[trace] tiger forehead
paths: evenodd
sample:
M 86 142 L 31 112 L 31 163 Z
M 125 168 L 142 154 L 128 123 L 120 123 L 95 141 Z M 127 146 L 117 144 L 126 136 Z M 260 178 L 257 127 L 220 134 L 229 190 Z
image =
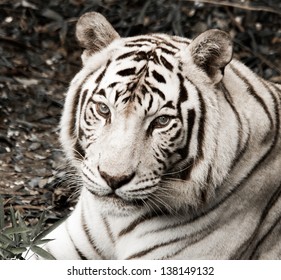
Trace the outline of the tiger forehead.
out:
M 169 71 L 173 71 L 173 65 L 171 65 L 175 63 L 174 57 L 180 50 L 179 42 L 173 41 L 171 36 L 158 34 L 158 35 L 154 34 L 149 36 L 144 36 L 134 37 L 123 39 L 123 46 L 121 51 L 116 53 L 115 61 L 117 61 L 129 58 L 133 59 L 135 61 L 145 61 L 147 62 L 152 61 L 157 64 L 167 67 Z M 169 60 L 167 60 L 167 56 L 169 56 Z
M 112 53 L 109 59 L 95 74 L 95 82 L 96 86 L 93 92 L 94 95 L 100 95 L 105 97 L 109 102 L 115 106 L 122 108 L 128 107 L 133 108 L 142 107 L 147 111 L 157 111 L 156 107 L 161 107 L 168 102 L 172 104 L 171 100 L 176 98 L 175 92 L 179 85 L 179 80 L 176 73 L 180 71 L 174 68 L 178 66 L 176 55 L 179 51 L 179 48 L 164 42 L 159 39 L 153 40 L 141 37 L 141 38 L 126 40 L 122 48 L 116 48 Z M 129 106 L 132 102 L 134 104 Z

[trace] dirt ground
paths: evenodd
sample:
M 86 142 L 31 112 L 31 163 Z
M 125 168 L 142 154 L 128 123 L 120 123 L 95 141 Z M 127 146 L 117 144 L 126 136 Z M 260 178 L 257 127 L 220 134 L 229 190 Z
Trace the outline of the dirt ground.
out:
M 41 211 L 46 210 L 48 222 L 52 223 L 68 213 L 75 202 L 75 184 L 66 168 L 58 139 L 58 125 L 68 84 L 73 76 L 81 67 L 80 56 L 81 50 L 75 39 L 74 32 L 75 24 L 79 16 L 88 11 L 97 11 L 103 13 L 122 36 L 129 36 L 153 32 L 162 32 L 191 38 L 210 28 L 218 28 L 228 31 L 235 42 L 235 56 L 264 78 L 281 83 L 281 1 L 228 1 L 146 0 L 119 1 L 115 0 L 72 0 L 68 1 L 58 0 L 45 1 L 35 0 L 12 1 L 0 0 L 0 193 L 4 198 L 6 209 L 11 205 L 21 213 L 31 223 L 35 222 Z

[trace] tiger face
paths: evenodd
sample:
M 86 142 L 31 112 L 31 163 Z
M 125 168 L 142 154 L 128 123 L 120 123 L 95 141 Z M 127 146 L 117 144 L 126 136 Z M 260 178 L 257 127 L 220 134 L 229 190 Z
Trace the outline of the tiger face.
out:
M 173 211 L 196 204 L 206 187 L 209 166 L 212 162 L 213 153 L 212 146 L 216 138 L 216 128 L 219 121 L 215 91 L 216 84 L 222 79 L 222 70 L 231 58 L 231 48 L 227 34 L 218 31 L 199 37 L 194 42 L 166 35 L 152 35 L 122 39 L 108 22 L 100 14 L 90 13 L 81 17 L 77 25 L 77 38 L 85 49 L 83 56 L 83 68 L 72 81 L 67 97 L 61 125 L 61 141 L 67 156 L 77 169 L 88 195 L 94 197 L 106 212 L 127 214 L 143 208 L 150 208 L 162 211 Z M 208 147 L 204 146 L 206 137 L 208 137 Z M 207 115 L 212 122 L 205 121 Z M 103 27 L 102 33 L 99 26 Z

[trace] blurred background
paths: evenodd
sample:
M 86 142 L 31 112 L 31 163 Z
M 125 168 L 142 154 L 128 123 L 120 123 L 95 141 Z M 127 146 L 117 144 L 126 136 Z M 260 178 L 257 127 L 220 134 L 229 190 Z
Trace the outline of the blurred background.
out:
M 80 56 L 81 52 L 74 35 L 75 25 L 79 16 L 88 11 L 97 11 L 105 15 L 122 37 L 155 32 L 167 33 L 192 38 L 209 28 L 218 28 L 229 32 L 234 42 L 235 57 L 241 60 L 253 70 L 264 78 L 281 83 L 281 1 L 273 0 L 266 1 L 236 0 L 217 1 L 209 0 L 202 1 L 180 0 L 68 0 L 53 0 L 49 1 L 31 0 L 0 0 L 0 194 L 4 199 L 5 210 L 11 205 L 22 214 L 29 223 L 36 223 L 38 215 L 42 210 L 47 210 L 47 220 L 50 224 L 59 219 L 71 210 L 77 193 L 70 171 L 66 171 L 58 139 L 58 125 L 68 84 L 75 74 L 81 67 Z

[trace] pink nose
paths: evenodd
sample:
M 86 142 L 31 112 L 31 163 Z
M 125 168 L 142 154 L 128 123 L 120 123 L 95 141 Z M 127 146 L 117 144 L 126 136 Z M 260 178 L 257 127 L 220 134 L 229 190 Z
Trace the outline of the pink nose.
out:
M 115 190 L 130 182 L 134 177 L 135 176 L 135 172 L 132 173 L 128 175 L 116 176 L 111 176 L 104 172 L 99 169 L 100 176 L 105 180 L 109 187 L 113 190 Z

